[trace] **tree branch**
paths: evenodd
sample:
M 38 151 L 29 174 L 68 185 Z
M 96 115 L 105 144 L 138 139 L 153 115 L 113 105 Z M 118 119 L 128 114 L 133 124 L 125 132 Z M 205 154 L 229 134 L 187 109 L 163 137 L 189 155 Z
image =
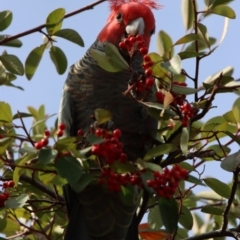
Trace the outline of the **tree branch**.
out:
M 46 24 L 43 24 L 31 29 L 15 35 L 11 36 L 6 36 L 1 42 L 0 40 L 0 45 L 6 44 L 7 43 L 15 39 L 20 38 L 27 35 L 32 34 L 32 33 L 41 31 L 42 29 L 46 27 Z M 67 18 L 82 12 L 88 10 L 92 9 L 97 5 L 108 0 L 99 0 L 91 4 L 77 10 L 69 13 L 64 16 L 63 19 Z

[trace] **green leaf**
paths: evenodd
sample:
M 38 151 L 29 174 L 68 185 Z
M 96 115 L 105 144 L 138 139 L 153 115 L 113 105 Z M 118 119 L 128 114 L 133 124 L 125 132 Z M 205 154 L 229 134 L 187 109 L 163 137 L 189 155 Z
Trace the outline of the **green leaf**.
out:
M 53 149 L 48 148 L 46 149 L 42 149 L 40 150 L 38 158 L 39 162 L 40 163 L 45 165 L 49 163 L 54 160 L 57 155 L 58 152 L 57 151 Z
M 154 147 L 147 152 L 144 157 L 143 160 L 147 161 L 153 159 L 153 158 L 170 152 L 177 148 L 177 146 L 173 144 L 162 144 L 156 147 Z
M 215 0 L 212 5 L 212 7 L 215 7 L 219 5 L 225 5 L 230 3 L 235 0 Z M 214 0 L 209 0 L 212 1 Z
M 163 224 L 162 221 L 159 209 L 159 207 L 157 205 L 152 208 L 150 208 L 148 216 L 148 224 L 151 229 L 158 230 L 162 227 Z
M 216 0 L 204 0 L 204 2 L 207 7 L 211 7 Z
M 196 49 L 195 42 L 191 42 L 184 50 L 184 51 L 191 52 L 196 52 Z M 198 43 L 198 51 L 202 51 L 202 50 L 206 49 L 206 45 L 200 40 L 196 40 Z M 210 46 L 214 45 L 216 43 L 217 39 L 212 37 L 209 37 L 209 42 Z
M 187 128 L 185 127 L 183 127 L 182 130 L 182 132 L 180 140 L 180 147 L 184 155 L 187 155 L 188 151 L 189 134 L 189 132 Z
M 202 40 L 203 42 L 206 46 L 206 47 L 210 48 L 209 35 L 208 37 L 207 27 L 204 25 L 200 23 L 197 23 L 198 28 L 198 32 L 199 36 Z
M 174 84 L 173 83 L 172 88 L 171 90 L 176 93 L 180 94 L 187 95 L 193 94 L 199 91 L 199 89 L 191 88 L 178 85 Z
M 230 137 L 231 137 L 231 139 L 237 143 L 239 144 L 237 145 L 240 145 L 240 141 L 239 137 L 235 135 L 228 131 L 225 131 L 227 132 L 223 132 Z
M 21 117 L 21 118 L 32 117 L 33 117 L 33 115 L 28 113 L 20 112 L 15 114 L 14 113 L 12 120 L 13 120 L 17 119 Z
M 49 53 L 50 53 L 50 55 L 51 59 L 55 66 L 57 71 L 59 74 L 63 74 L 66 71 L 67 67 L 67 59 L 64 53 L 59 47 L 53 46 L 52 46 Z
M 228 123 L 237 124 L 237 120 L 234 116 L 233 111 L 229 111 L 224 114 L 223 115 L 224 118 Z
M 98 125 L 105 123 L 108 121 L 110 121 L 112 118 L 112 113 L 106 109 L 98 108 L 96 110 L 95 108 L 94 115 L 97 121 Z
M 178 54 L 182 60 L 190 58 L 199 57 L 203 55 L 204 54 L 200 52 L 190 51 L 186 51 L 182 52 L 178 53 Z
M 217 6 L 213 8 L 210 9 L 209 12 L 212 13 L 219 15 L 224 16 L 231 19 L 235 19 L 236 17 L 236 15 L 234 11 L 231 7 L 224 5 L 220 5 L 218 6 Z
M 201 211 L 202 212 L 207 213 L 213 215 L 222 215 L 223 213 L 223 209 L 218 208 L 210 206 L 206 206 L 202 208 Z
M 56 9 L 49 14 L 46 21 L 46 28 L 49 35 L 54 35 L 54 33 L 55 33 L 61 29 L 62 23 L 65 13 L 65 9 L 61 8 L 57 8 L 59 9 Z
M 21 75 L 21 77 L 24 73 L 24 69 L 23 65 L 17 56 L 9 54 L 5 54 L 1 56 L 0 55 L 0 60 L 6 69 L 10 72 L 17 75 Z
M 129 65 L 128 64 L 124 59 L 116 47 L 116 46 L 110 43 L 107 43 L 105 49 L 106 56 L 109 57 L 109 61 L 110 60 L 112 65 L 123 70 L 125 70 L 129 69 Z
M 1 121 L 11 123 L 13 119 L 13 117 L 11 107 L 8 103 L 4 102 L 0 102 L 0 123 Z
M 12 40 L 3 44 L 1 43 L 0 45 L 5 46 L 16 47 L 20 47 L 22 46 L 22 42 L 18 39 L 13 39 L 15 40 Z M 4 39 L 7 37 L 5 36 L 10 37 L 9 35 L 0 35 L 0 42 Z
M 203 191 L 199 193 L 196 194 L 196 197 L 200 199 L 209 200 L 218 201 L 222 201 L 224 200 L 223 197 L 218 194 L 214 191 L 210 190 L 212 191 Z
M 91 54 L 93 58 L 97 63 L 100 67 L 106 71 L 111 72 L 118 72 L 122 70 L 121 68 L 117 67 L 113 64 L 112 63 L 109 58 L 110 57 L 107 57 L 106 53 L 103 52 L 95 49 L 91 49 Z
M 5 206 L 12 209 L 15 209 L 23 207 L 29 198 L 28 194 L 22 194 L 16 197 L 12 197 L 8 199 L 5 203 Z
M 188 30 L 193 26 L 194 16 L 194 11 L 192 2 L 188 0 L 182 0 L 182 6 L 181 4 L 182 13 L 182 17 L 185 29 Z
M 88 142 L 92 145 L 93 144 L 98 144 L 102 143 L 106 141 L 104 138 L 96 136 L 97 135 L 92 134 L 88 134 L 86 138 Z
M 72 42 L 82 47 L 84 47 L 84 43 L 83 40 L 79 34 L 79 33 L 72 29 L 62 29 L 54 33 L 54 36 L 57 36 L 63 38 Z
M 240 164 L 240 150 L 237 152 L 232 154 L 227 156 L 228 157 L 225 157 L 221 163 L 221 168 L 225 170 L 230 172 L 234 172 L 236 169 Z
M 72 183 L 71 186 L 75 192 L 76 191 L 78 193 L 85 189 L 85 187 L 91 183 L 94 179 L 93 176 L 89 175 L 91 174 L 83 173 L 80 178 L 76 183 Z
M 179 55 L 177 55 L 173 56 L 169 61 L 164 62 L 159 65 L 162 65 L 160 66 L 164 68 L 169 72 L 170 72 L 174 74 L 180 74 L 182 69 L 181 59 Z
M 215 156 L 215 157 L 203 157 L 204 160 L 215 160 L 216 158 L 216 156 L 217 154 L 219 158 L 222 158 L 229 154 L 231 150 L 229 147 L 225 146 L 219 146 L 217 143 L 216 145 L 212 145 L 206 148 L 206 150 L 210 150 L 214 151 L 216 155 Z
M 71 156 L 64 156 L 57 158 L 55 162 L 55 166 L 57 171 L 60 176 L 67 179 L 68 183 L 69 183 L 72 185 L 76 184 L 80 179 L 82 176 L 83 172 L 82 167 L 79 161 L 75 158 Z
M 237 98 L 235 102 L 233 104 L 232 108 L 232 112 L 237 123 L 240 123 L 240 98 Z
M 174 54 L 173 52 L 172 45 L 173 45 L 171 37 L 165 32 L 164 31 L 160 31 L 157 36 L 157 46 L 159 54 L 163 57 L 167 57 L 165 58 L 170 59 L 172 54 Z
M 178 222 L 178 205 L 174 198 L 169 199 L 163 198 L 159 198 L 158 203 L 159 209 L 163 224 L 165 227 L 167 231 L 167 232 L 172 233 L 176 230 Z
M 13 139 L 11 138 L 6 137 L 2 139 L 0 139 L 0 155 L 4 155 L 6 150 L 12 143 Z
M 179 220 L 180 224 L 185 228 L 189 230 L 191 230 L 193 226 L 193 219 L 192 215 L 190 211 L 186 206 L 182 205 L 182 209 Z
M 43 44 L 33 49 L 28 56 L 25 62 L 25 70 L 27 79 L 30 80 L 33 76 L 34 75 L 37 68 L 42 58 L 44 51 L 46 47 L 46 44 Z
M 121 192 L 119 194 L 121 200 L 124 204 L 129 205 L 132 207 L 134 203 L 135 205 L 136 200 L 136 196 L 135 187 L 130 185 L 131 186 L 121 186 Z
M 202 179 L 201 181 L 200 179 L 195 177 L 196 176 L 188 175 L 188 177 L 186 181 L 199 185 L 204 186 L 206 185 L 202 183 Z
M 8 11 L 4 11 L 0 12 L 0 31 L 2 31 L 9 27 L 10 23 L 11 25 L 13 14 L 12 16 L 12 12 L 7 10 Z
M 206 184 L 207 185 L 214 191 L 221 196 L 228 199 L 231 193 L 231 191 L 230 187 L 226 184 L 217 179 L 213 178 L 206 178 L 204 179 L 203 179 Z
M 191 33 L 189 34 L 188 34 L 184 36 L 175 42 L 174 45 L 184 44 L 190 42 L 194 41 L 199 39 L 199 36 L 197 34 Z

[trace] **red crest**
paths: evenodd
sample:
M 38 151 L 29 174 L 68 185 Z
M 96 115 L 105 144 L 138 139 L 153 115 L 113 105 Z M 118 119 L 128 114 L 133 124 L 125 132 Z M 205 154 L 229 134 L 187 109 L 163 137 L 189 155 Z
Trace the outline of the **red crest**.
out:
M 110 4 L 110 6 L 111 10 L 112 10 L 116 9 L 119 5 L 124 4 L 130 2 L 134 2 L 141 3 L 149 7 L 150 8 L 154 9 L 158 9 L 162 6 L 156 2 L 158 1 L 156 0 L 109 0 Z

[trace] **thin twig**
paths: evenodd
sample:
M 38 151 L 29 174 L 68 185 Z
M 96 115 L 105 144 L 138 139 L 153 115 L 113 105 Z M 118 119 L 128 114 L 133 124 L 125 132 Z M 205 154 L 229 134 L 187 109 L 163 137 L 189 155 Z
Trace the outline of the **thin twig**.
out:
M 46 24 L 43 24 L 31 29 L 15 35 L 7 37 L 7 35 L 1 42 L 0 40 L 0 45 L 6 44 L 7 43 L 15 39 L 20 38 L 27 35 L 32 34 L 32 33 L 41 31 L 42 29 L 46 27 Z M 77 10 L 69 13 L 64 16 L 63 19 L 65 19 L 72 16 L 87 10 L 94 9 L 92 8 L 99 4 L 108 0 L 99 0 L 91 4 Z

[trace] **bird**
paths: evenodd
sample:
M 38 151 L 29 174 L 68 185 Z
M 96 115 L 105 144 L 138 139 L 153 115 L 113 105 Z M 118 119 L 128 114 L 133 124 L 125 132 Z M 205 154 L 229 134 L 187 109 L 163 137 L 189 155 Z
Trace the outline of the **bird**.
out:
M 150 136 L 151 129 L 154 124 L 143 105 L 128 95 L 122 94 L 129 86 L 135 75 L 139 76 L 145 73 L 142 67 L 143 57 L 138 50 L 131 58 L 125 49 L 119 49 L 119 44 L 129 36 L 134 36 L 141 35 L 148 49 L 151 37 L 155 31 L 155 19 L 151 9 L 155 9 L 159 8 L 159 4 L 155 1 L 147 0 L 109 0 L 111 12 L 105 25 L 98 35 L 96 40 L 90 47 L 82 58 L 71 67 L 63 88 L 58 118 L 58 122 L 67 125 L 63 136 L 76 136 L 79 129 L 86 133 L 95 122 L 93 115 L 96 108 L 107 109 L 112 115 L 112 128 L 121 130 L 121 141 L 124 147 L 123 148 L 129 159 L 133 161 L 138 158 L 142 158 L 151 145 Z M 96 184 L 87 186 L 82 192 L 76 193 L 69 184 L 63 185 L 63 190 L 68 216 L 68 223 L 65 234 L 65 240 L 138 240 L 138 226 L 136 213 L 137 201 L 129 205 L 123 202 L 117 195 L 110 192 L 106 189 Z M 131 66 L 132 71 L 109 72 L 101 68 L 94 59 L 92 55 L 92 49 L 104 52 L 107 44 L 113 44 L 119 51 L 122 56 Z M 150 101 L 153 97 L 152 91 L 149 91 L 146 100 Z

